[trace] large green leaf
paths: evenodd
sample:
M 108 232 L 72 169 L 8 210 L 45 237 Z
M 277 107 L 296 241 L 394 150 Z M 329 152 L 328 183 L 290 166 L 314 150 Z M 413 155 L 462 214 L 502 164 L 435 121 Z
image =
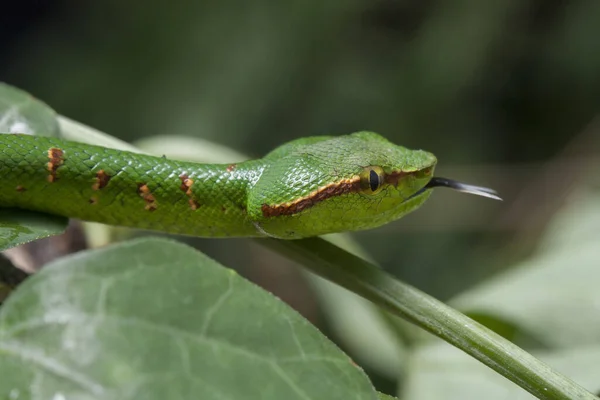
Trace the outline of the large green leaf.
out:
M 0 311 L 0 398 L 12 396 L 19 398 L 162 399 L 376 399 L 377 395 L 364 373 L 346 356 L 305 320 L 282 302 L 198 252 L 182 244 L 162 239 L 144 239 L 70 256 L 50 265 L 28 280 L 13 293 Z

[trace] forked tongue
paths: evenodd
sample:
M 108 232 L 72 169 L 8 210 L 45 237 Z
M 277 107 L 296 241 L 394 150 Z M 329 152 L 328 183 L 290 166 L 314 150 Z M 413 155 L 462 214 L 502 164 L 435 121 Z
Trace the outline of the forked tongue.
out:
M 427 188 L 442 187 L 446 187 L 462 192 L 476 195 L 486 197 L 493 199 L 502 201 L 502 199 L 498 196 L 497 192 L 491 189 L 467 184 L 453 180 L 445 178 L 437 177 L 433 177 L 426 186 Z

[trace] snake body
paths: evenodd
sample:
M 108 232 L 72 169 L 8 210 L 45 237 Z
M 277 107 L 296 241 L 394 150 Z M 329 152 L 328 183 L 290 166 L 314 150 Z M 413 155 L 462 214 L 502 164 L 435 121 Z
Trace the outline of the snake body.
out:
M 293 239 L 329 233 L 373 228 L 397 219 L 421 206 L 432 191 L 426 186 L 432 177 L 437 158 L 427 151 L 408 149 L 394 144 L 374 132 L 358 132 L 342 136 L 317 136 L 298 139 L 280 146 L 262 158 L 234 164 L 205 164 L 181 161 L 117 150 L 53 138 L 15 134 L 0 134 L 0 207 L 12 207 L 45 212 L 88 221 L 181 234 L 208 237 L 268 236 L 286 239 Z

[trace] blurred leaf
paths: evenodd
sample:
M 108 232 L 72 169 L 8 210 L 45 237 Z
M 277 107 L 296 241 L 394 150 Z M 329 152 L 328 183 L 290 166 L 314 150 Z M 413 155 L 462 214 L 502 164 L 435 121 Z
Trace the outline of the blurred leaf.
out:
M 425 400 L 434 399 L 455 400 L 471 399 L 504 400 L 534 399 L 532 395 L 522 390 L 481 364 L 445 343 L 437 341 L 417 348 L 411 358 L 411 367 L 400 398 L 407 400 Z M 598 391 L 600 387 L 600 380 L 598 380 L 598 365 L 600 365 L 600 346 L 551 353 L 545 352 L 536 355 L 551 366 L 574 379 L 592 391 Z
M 589 243 L 598 243 L 600 239 L 600 193 L 591 191 L 585 188 L 581 188 L 569 196 L 567 204 L 554 216 L 541 240 L 538 253 L 545 253 L 558 251 L 571 252 L 579 246 Z M 597 173 L 594 178 L 599 182 Z M 600 250 L 598 256 L 600 260 Z M 600 165 L 596 164 L 594 168 Z
M 58 120 L 63 138 L 69 140 L 96 145 L 111 148 L 139 153 L 139 149 L 126 142 L 106 134 L 98 130 L 63 116 L 58 115 Z
M 240 162 L 248 159 L 248 157 L 230 148 L 218 144 L 212 141 L 191 137 L 172 135 L 155 135 L 135 142 L 136 147 L 155 155 L 166 155 L 171 158 L 183 160 L 207 163 L 217 163 Z
M 68 219 L 63 217 L 30 211 L 8 208 L 0 208 L 0 252 L 13 247 L 39 239 L 63 233 L 67 227 Z
M 55 111 L 45 104 L 24 91 L 0 82 L 0 133 L 19 133 L 34 134 L 42 136 L 60 136 L 60 132 L 56 117 Z
M 600 314 L 598 310 L 600 303 L 600 292 L 597 285 L 600 280 L 600 251 L 598 247 L 600 240 L 599 220 L 600 202 L 597 195 L 574 194 L 574 201 L 560 213 L 551 225 L 539 252 L 532 258 L 511 270 L 457 297 L 452 304 L 471 313 L 488 314 L 510 322 L 533 336 L 542 343 L 552 348 L 568 348 L 586 345 L 600 344 Z
M 297 313 L 281 302 L 200 253 L 180 243 L 156 239 L 145 239 L 87 252 L 63 259 L 48 266 L 17 289 L 0 310 L 0 396 L 48 398 L 94 398 L 143 399 L 202 398 L 258 399 L 373 399 L 377 397 L 365 374 L 346 356 Z

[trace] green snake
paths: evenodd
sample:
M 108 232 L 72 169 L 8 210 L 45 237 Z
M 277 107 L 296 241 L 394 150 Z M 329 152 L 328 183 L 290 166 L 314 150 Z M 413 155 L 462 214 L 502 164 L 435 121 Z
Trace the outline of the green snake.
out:
M 0 134 L 0 207 L 11 207 L 44 212 L 88 221 L 202 237 L 272 237 L 284 239 L 295 239 L 331 233 L 374 228 L 395 220 L 420 207 L 430 195 L 435 186 L 445 186 L 467 192 L 494 198 L 498 198 L 492 190 L 432 176 L 437 160 L 433 154 L 396 145 L 376 133 L 364 131 L 342 136 L 320 136 L 301 138 L 282 145 L 261 158 L 233 164 L 204 164 L 174 160 L 46 137 L 17 134 Z

